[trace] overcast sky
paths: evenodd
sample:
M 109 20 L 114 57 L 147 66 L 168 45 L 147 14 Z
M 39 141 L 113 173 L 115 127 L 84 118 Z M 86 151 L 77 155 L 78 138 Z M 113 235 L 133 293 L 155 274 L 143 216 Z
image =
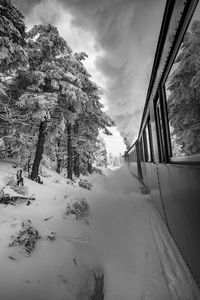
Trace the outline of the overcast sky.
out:
M 146 95 L 162 18 L 166 0 L 53 0 L 12 0 L 16 5 L 26 16 L 26 24 L 30 26 L 41 23 L 50 23 L 56 25 L 60 33 L 66 40 L 74 51 L 83 51 L 87 53 L 89 57 L 85 64 L 95 81 L 104 89 L 103 102 L 108 112 L 115 121 L 118 129 L 122 137 L 127 138 L 131 144 L 137 136 Z M 115 146 L 116 147 L 116 138 L 121 145 L 120 137 L 116 135 Z

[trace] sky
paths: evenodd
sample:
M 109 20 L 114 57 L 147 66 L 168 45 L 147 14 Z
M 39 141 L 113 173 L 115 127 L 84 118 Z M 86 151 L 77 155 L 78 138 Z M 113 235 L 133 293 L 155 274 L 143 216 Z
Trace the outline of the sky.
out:
M 111 153 L 115 156 L 123 155 L 126 150 L 126 147 L 120 134 L 116 127 L 111 127 L 113 128 L 109 128 L 109 130 L 112 134 L 113 135 L 106 136 L 106 135 L 101 133 L 101 138 L 102 136 L 104 140 L 106 145 L 107 154 L 108 156 L 110 152 Z
M 126 148 L 122 145 L 124 139 L 127 144 L 131 145 L 137 137 L 146 96 L 156 47 L 166 0 L 13 0 L 13 3 L 24 13 L 26 24 L 29 29 L 33 24 L 46 23 L 50 23 L 57 26 L 60 35 L 64 37 L 68 43 L 75 52 L 82 51 L 86 52 L 89 57 L 85 63 L 86 67 L 96 83 L 103 88 L 104 93 L 102 99 L 106 111 L 114 120 L 116 124 L 117 130 L 114 129 L 114 138 L 108 137 L 104 139 L 114 153 L 118 140 L 118 148 Z

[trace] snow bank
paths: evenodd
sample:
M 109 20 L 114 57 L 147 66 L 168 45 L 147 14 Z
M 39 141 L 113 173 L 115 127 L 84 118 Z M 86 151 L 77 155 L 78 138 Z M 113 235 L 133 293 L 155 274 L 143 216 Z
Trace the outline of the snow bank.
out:
M 35 195 L 36 199 L 28 207 L 25 202 L 15 206 L 7 205 L 0 205 L 0 266 L 1 270 L 0 277 L 0 299 L 4 300 L 33 299 L 57 300 L 64 299 L 72 300 L 77 299 L 87 300 L 94 289 L 93 271 L 92 266 L 87 264 L 78 257 L 78 253 L 76 249 L 76 241 L 84 241 L 84 224 L 70 217 L 68 219 L 64 218 L 64 212 L 70 199 L 76 198 L 75 191 L 75 186 L 66 184 L 66 179 L 50 172 L 49 177 L 43 178 L 45 184 L 41 185 L 25 178 L 25 184 L 28 188 L 30 193 Z M 12 236 L 17 236 L 21 229 L 22 222 L 25 222 L 31 219 L 31 223 L 38 232 L 41 237 L 37 242 L 35 247 L 29 257 L 20 246 L 8 247 L 12 240 Z M 5 183 L 5 178 L 9 175 L 15 175 L 16 171 L 12 166 L 6 162 L 0 162 L 0 182 L 2 187 Z M 56 240 L 51 240 L 47 237 L 54 231 Z

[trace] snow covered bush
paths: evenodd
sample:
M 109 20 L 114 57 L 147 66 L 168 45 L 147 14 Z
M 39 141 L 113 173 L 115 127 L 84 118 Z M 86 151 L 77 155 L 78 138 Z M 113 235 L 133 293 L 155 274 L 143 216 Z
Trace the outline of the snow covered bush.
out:
M 10 177 L 5 177 L 4 182 L 6 182 L 6 186 L 8 186 L 17 193 L 23 196 L 29 195 L 28 194 L 28 187 L 26 186 L 18 186 L 17 183 L 16 176 L 8 176 Z
M 35 247 L 36 243 L 37 240 L 41 238 L 38 232 L 32 225 L 30 220 L 29 220 L 22 222 L 21 230 L 15 236 L 11 236 L 11 241 L 9 245 L 9 247 L 19 246 L 29 255 L 31 254 Z
M 102 274 L 97 274 L 93 273 L 94 280 L 95 284 L 94 289 L 94 293 L 90 298 L 90 300 L 103 300 L 104 298 L 104 275 Z
M 15 185 L 17 186 L 12 187 L 13 190 L 19 194 L 21 194 L 23 196 L 27 196 L 28 194 L 28 187 L 26 186 L 19 186 Z
M 75 199 L 77 200 L 71 203 L 68 203 L 67 208 L 65 214 L 67 216 L 72 214 L 75 215 L 76 219 L 81 219 L 88 216 L 89 212 L 89 205 L 87 201 L 83 198 L 79 199 Z
M 86 189 L 91 190 L 92 184 L 90 183 L 86 180 L 84 180 L 80 179 L 79 184 L 79 186 Z
M 103 169 L 99 168 L 93 166 L 92 171 L 98 174 L 103 175 L 104 175 L 102 170 Z

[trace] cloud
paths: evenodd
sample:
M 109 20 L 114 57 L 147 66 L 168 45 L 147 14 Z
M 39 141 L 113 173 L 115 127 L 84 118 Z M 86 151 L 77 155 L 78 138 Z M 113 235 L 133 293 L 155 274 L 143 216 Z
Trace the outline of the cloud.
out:
M 41 0 L 14 0 L 12 1 L 25 15 L 29 14 L 29 13 L 32 9 L 35 6 L 41 2 Z
M 122 136 L 132 142 L 137 137 L 142 111 L 146 96 L 152 65 L 165 4 L 165 0 L 61 0 L 57 1 L 53 0 L 41 0 L 29 1 L 15 0 L 16 5 L 28 16 L 29 21 L 37 18 L 43 22 L 52 22 L 57 25 L 62 32 L 73 49 L 82 47 L 85 52 L 91 53 L 91 64 L 89 63 L 90 68 L 98 81 L 104 85 L 105 91 L 105 98 L 109 114 L 113 117 Z M 66 13 L 68 18 L 64 17 Z M 76 38 L 73 36 L 76 32 Z

